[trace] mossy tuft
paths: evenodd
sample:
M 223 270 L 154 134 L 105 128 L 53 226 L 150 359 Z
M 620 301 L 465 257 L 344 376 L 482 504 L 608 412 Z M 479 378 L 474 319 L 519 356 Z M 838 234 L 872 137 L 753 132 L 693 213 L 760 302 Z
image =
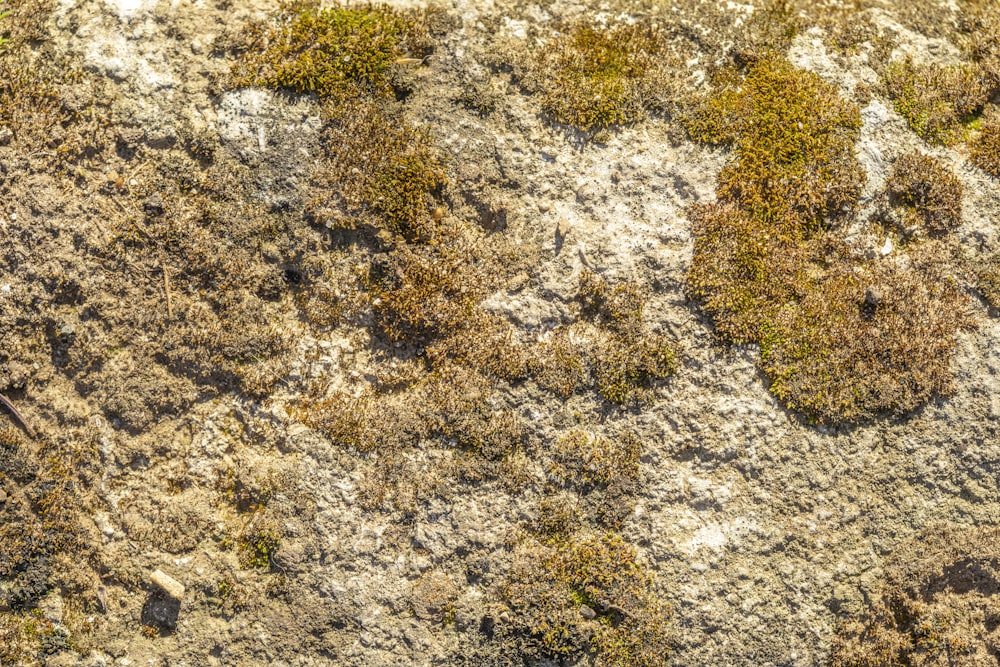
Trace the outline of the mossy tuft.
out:
M 290 90 L 299 93 L 313 92 L 325 98 L 344 99 L 367 95 L 383 98 L 392 97 L 394 72 L 406 56 L 420 58 L 428 54 L 426 31 L 413 17 L 404 15 L 388 7 L 378 5 L 319 9 L 319 3 L 306 3 L 300 12 L 278 28 L 258 36 L 258 41 L 234 67 L 234 83 L 238 86 L 258 86 Z
M 853 213 L 864 177 L 853 151 L 860 127 L 859 109 L 812 73 L 796 69 L 774 54 L 749 65 L 745 72 L 730 70 L 717 76 L 715 91 L 687 117 L 688 129 L 695 140 L 732 145 L 736 159 L 720 173 L 717 203 L 697 205 L 690 210 L 695 239 L 694 258 L 687 278 L 688 293 L 706 309 L 721 337 L 735 343 L 757 343 L 772 392 L 787 406 L 823 423 L 860 422 L 883 413 L 904 413 L 951 388 L 950 356 L 958 329 L 966 323 L 963 297 L 950 273 L 946 249 L 931 242 L 908 257 L 894 255 L 873 261 L 862 260 L 835 234 L 833 222 Z M 924 222 L 936 233 L 958 224 L 954 183 L 942 183 L 943 191 L 922 192 L 924 169 L 900 171 L 893 187 L 909 193 Z
M 662 110 L 669 90 L 669 80 L 675 71 L 676 59 L 668 49 L 666 37 L 656 27 L 641 24 L 621 25 L 605 28 L 584 22 L 563 26 L 559 33 L 534 50 L 519 69 L 522 82 L 528 90 L 539 94 L 543 112 L 554 121 L 576 127 L 584 131 L 603 129 L 642 120 L 649 112 Z
M 406 123 L 395 108 L 365 98 L 326 104 L 324 115 L 329 119 L 324 134 L 325 155 L 321 165 L 313 174 L 314 194 L 307 210 L 316 221 L 332 228 L 353 229 L 366 224 L 377 230 L 384 230 L 412 241 L 433 239 L 438 232 L 440 218 L 438 197 L 446 182 L 444 165 L 427 131 Z
M 829 667 L 898 667 L 924 665 L 995 665 L 1000 638 L 997 632 L 1000 608 L 996 598 L 1000 588 L 998 540 L 1000 535 L 995 527 L 933 525 L 897 549 L 887 561 L 881 589 L 873 592 L 869 608 L 859 617 L 846 619 L 840 628 L 833 644 Z
M 901 206 L 906 211 L 904 224 L 921 226 L 924 231 L 933 236 L 939 236 L 949 232 L 961 224 L 962 212 L 962 185 L 954 173 L 938 160 L 914 151 L 900 157 L 895 164 L 886 186 L 890 205 Z
M 918 64 L 909 57 L 889 63 L 882 73 L 883 84 L 896 109 L 907 121 L 912 130 L 929 142 L 944 145 L 952 145 L 965 139 L 968 132 L 967 123 L 974 115 L 979 114 L 996 89 L 996 82 L 976 64 L 964 63 L 956 65 Z
M 679 367 L 676 344 L 672 337 L 648 329 L 642 321 L 646 297 L 637 283 L 623 282 L 613 286 L 605 279 L 585 269 L 580 275 L 577 299 L 579 303 L 581 321 L 558 329 L 536 347 L 529 363 L 533 375 L 540 385 L 566 398 L 582 387 L 591 386 L 608 402 L 625 407 L 650 399 L 652 390 L 676 373 Z
M 996 178 L 1000 178 L 1000 108 L 994 107 L 990 108 L 988 113 L 984 114 L 984 119 L 977 132 L 971 139 L 969 144 L 971 157 L 974 164 Z
M 529 636 L 532 658 L 577 659 L 589 657 L 596 666 L 658 667 L 667 663 L 672 641 L 669 609 L 652 590 L 652 577 L 638 561 L 634 549 L 615 533 L 558 537 L 549 544 L 528 542 L 523 548 L 503 588 L 502 598 L 514 613 L 509 630 Z

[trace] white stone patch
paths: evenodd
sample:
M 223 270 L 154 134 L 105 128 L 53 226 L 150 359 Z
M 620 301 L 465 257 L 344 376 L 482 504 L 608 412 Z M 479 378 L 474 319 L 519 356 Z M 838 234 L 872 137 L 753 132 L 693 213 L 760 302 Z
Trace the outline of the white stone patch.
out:
M 137 84 L 143 92 L 149 93 L 177 86 L 178 80 L 168 71 L 160 71 L 138 52 L 135 47 L 121 34 L 106 33 L 100 36 L 94 36 L 88 45 L 84 55 L 85 63 L 112 78 Z
M 508 17 L 504 17 L 500 32 L 501 36 L 512 37 L 521 40 L 527 39 L 527 30 L 528 24 L 524 21 L 515 20 Z
M 715 521 L 706 521 L 697 515 L 690 515 L 689 518 L 682 519 L 678 522 L 677 527 L 690 532 L 686 540 L 682 538 L 675 543 L 678 549 L 690 556 L 694 556 L 701 551 L 707 550 L 717 555 L 739 543 L 747 535 L 756 531 L 757 527 L 755 523 L 740 517 Z
M 302 113 L 290 116 L 269 90 L 254 88 L 246 88 L 224 94 L 219 104 L 216 121 L 220 137 L 226 141 L 263 153 L 275 141 L 282 141 L 281 136 L 295 136 L 303 133 L 318 132 L 322 121 L 316 116 L 307 115 L 308 111 L 303 108 Z M 287 120 L 295 117 L 295 121 Z
M 124 21 L 131 19 L 141 12 L 148 11 L 156 7 L 157 0 L 104 0 L 105 2 L 120 19 Z

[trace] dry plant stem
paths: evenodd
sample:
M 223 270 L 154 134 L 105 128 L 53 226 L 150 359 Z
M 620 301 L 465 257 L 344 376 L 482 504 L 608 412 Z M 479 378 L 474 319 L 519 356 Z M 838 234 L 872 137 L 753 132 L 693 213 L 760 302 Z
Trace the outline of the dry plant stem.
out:
M 24 418 L 9 399 L 1 393 L 0 396 L 0 400 L 10 411 L 14 415 L 30 437 L 35 438 L 35 433 Z
M 173 312 L 170 288 L 169 275 L 165 264 L 162 267 L 164 286 L 166 304 L 168 317 L 173 320 Z

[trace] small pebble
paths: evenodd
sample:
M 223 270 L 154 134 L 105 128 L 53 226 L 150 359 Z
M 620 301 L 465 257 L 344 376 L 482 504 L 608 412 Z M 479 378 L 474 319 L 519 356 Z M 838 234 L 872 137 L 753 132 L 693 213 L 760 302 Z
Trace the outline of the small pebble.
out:
M 156 570 L 150 577 L 152 583 L 159 587 L 169 596 L 179 601 L 183 599 L 185 591 L 185 587 L 179 582 L 160 570 Z
M 595 611 L 590 607 L 586 605 L 582 605 L 580 609 L 581 614 L 583 618 L 589 620 L 593 620 L 597 615 Z
M 5 503 L 7 496 L 6 492 L 4 490 L 0 489 L 0 504 Z

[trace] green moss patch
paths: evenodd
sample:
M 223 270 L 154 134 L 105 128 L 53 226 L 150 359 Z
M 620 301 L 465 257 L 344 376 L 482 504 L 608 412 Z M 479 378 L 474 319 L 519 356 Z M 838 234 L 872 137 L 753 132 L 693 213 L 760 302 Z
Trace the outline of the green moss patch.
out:
M 528 90 L 539 95 L 543 112 L 554 121 L 574 126 L 585 131 L 626 124 L 643 119 L 650 112 L 661 110 L 669 90 L 669 82 L 679 63 L 669 49 L 665 36 L 656 27 L 640 24 L 614 26 L 606 29 L 584 21 L 562 27 L 557 35 L 531 50 L 531 54 L 518 69 L 522 82 Z
M 912 130 L 929 142 L 945 145 L 952 145 L 965 139 L 968 131 L 966 124 L 974 115 L 979 114 L 996 89 L 996 81 L 985 73 L 978 65 L 965 63 L 957 65 L 918 64 L 909 57 L 889 63 L 882 74 L 886 94 L 891 98 L 896 109 L 907 121 Z
M 238 86 L 257 86 L 290 90 L 299 93 L 314 92 L 322 97 L 349 98 L 365 95 L 387 98 L 392 96 L 394 72 L 408 58 L 421 58 L 429 52 L 426 31 L 415 19 L 384 6 L 363 6 L 320 9 L 317 3 L 306 3 L 305 8 L 277 28 L 257 35 L 256 43 L 251 43 L 246 54 L 234 67 L 234 83 Z
M 949 362 L 957 331 L 964 322 L 963 300 L 954 279 L 949 279 L 945 252 L 931 243 L 906 258 L 891 256 L 873 262 L 860 258 L 833 232 L 832 221 L 852 214 L 864 177 L 852 150 L 860 127 L 859 109 L 812 73 L 798 70 L 776 55 L 752 63 L 745 72 L 728 71 L 717 78 L 715 91 L 688 116 L 688 127 L 695 140 L 731 145 L 736 156 L 719 176 L 718 202 L 694 206 L 690 212 L 695 239 L 694 257 L 687 279 L 689 294 L 703 306 L 723 338 L 735 343 L 758 343 L 762 362 L 772 392 L 789 407 L 822 422 L 856 422 L 883 413 L 904 413 L 950 388 Z M 954 210 L 917 192 L 913 202 L 922 204 L 936 229 L 955 225 Z M 906 183 L 907 192 L 920 190 L 911 177 Z

